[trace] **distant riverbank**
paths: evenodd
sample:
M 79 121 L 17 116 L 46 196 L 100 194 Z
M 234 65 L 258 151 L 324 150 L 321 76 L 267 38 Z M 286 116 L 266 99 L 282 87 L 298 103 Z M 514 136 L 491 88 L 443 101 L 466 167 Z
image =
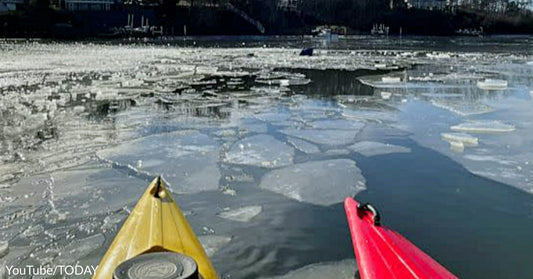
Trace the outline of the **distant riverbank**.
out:
M 478 11 L 467 10 L 443 11 L 439 10 L 399 9 L 389 10 L 361 19 L 350 21 L 340 17 L 336 20 L 327 19 L 317 14 L 281 10 L 273 12 L 271 16 L 251 13 L 247 15 L 224 8 L 194 7 L 178 7 L 170 14 L 159 7 L 131 7 L 121 6 L 108 11 L 83 11 L 71 12 L 46 8 L 31 8 L 0 15 L 0 37 L 9 38 L 45 38 L 68 39 L 136 37 L 149 37 L 155 35 L 143 28 L 141 21 L 147 20 L 154 29 L 161 30 L 155 36 L 173 36 L 230 35 L 310 35 L 313 28 L 319 25 L 336 25 L 345 26 L 348 34 L 359 35 L 369 34 L 374 24 L 379 23 L 389 28 L 389 35 L 432 35 L 441 36 L 460 35 L 529 34 L 533 33 L 533 17 L 530 12 L 521 12 L 502 14 L 490 14 Z M 130 30 L 124 31 L 130 15 L 134 15 Z M 255 23 L 260 23 L 264 29 L 260 29 Z

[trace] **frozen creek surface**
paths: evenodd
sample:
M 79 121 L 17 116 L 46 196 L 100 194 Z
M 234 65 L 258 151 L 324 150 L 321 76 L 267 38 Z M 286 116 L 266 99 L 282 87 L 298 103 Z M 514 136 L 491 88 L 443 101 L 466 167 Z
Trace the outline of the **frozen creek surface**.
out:
M 356 37 L 330 43 L 307 41 L 318 48 L 314 57 L 298 57 L 301 42 L 295 39 L 256 41 L 207 41 L 160 44 L 81 44 L 26 42 L 0 42 L 0 264 L 30 265 L 97 264 L 111 240 L 153 175 L 163 175 L 223 278 L 350 278 L 354 269 L 353 252 L 341 202 L 347 195 L 376 204 L 383 211 L 383 219 L 463 278 L 527 278 L 533 271 L 528 263 L 533 249 L 526 240 L 533 230 L 531 219 L 533 208 L 533 123 L 531 119 L 533 68 L 528 48 L 532 38 L 442 39 L 435 45 L 416 37 L 400 41 Z M 485 91 L 475 85 L 486 78 L 507 80 L 508 88 L 497 91 Z M 508 226 L 500 232 L 486 216 L 503 218 Z M 500 254 L 498 271 L 486 271 L 486 263 L 494 260 Z M 478 247 L 495 247 L 490 243 L 498 243 L 496 252 L 488 253 Z M 450 235 L 455 236 L 454 248 L 446 244 Z M 413 223 L 413 211 L 420 215 Z

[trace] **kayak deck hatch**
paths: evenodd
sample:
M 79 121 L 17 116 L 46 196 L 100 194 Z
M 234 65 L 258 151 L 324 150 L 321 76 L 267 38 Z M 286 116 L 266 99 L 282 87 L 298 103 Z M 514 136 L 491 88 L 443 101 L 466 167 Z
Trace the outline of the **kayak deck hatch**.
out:
M 219 278 L 213 266 L 184 215 L 175 202 L 166 187 L 164 180 L 159 177 L 152 181 L 122 226 L 100 263 L 93 279 L 113 279 L 113 273 L 117 266 L 123 262 L 139 255 L 154 252 L 173 252 L 183 254 L 192 258 L 196 261 L 201 276 L 205 279 L 215 279 Z

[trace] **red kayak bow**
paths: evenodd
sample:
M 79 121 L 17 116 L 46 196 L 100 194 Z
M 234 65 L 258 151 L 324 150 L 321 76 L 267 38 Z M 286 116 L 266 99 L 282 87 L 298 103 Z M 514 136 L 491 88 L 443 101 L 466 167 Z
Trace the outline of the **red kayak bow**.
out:
M 449 279 L 457 277 L 451 273 L 409 241 L 396 232 L 381 225 L 378 212 L 369 204 L 363 205 L 351 198 L 346 198 L 345 203 L 345 208 L 352 237 L 352 241 L 359 269 L 361 279 L 392 279 L 396 278 L 401 279 Z

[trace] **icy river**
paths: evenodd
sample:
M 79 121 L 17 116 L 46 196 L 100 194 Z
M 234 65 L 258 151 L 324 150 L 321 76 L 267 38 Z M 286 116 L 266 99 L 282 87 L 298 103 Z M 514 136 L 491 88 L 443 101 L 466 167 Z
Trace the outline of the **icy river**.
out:
M 439 38 L 390 38 L 350 37 L 331 42 L 299 37 L 257 38 L 192 38 L 161 42 L 64 43 L 0 41 L 0 265 L 96 265 L 130 210 L 155 174 L 163 176 L 223 278 L 352 278 L 355 264 L 342 202 L 348 195 L 377 206 L 385 224 L 397 230 L 461 278 L 533 278 L 533 37 Z M 301 47 L 316 47 L 313 57 L 298 56 Z M 6 278 L 5 270 L 0 268 L 0 278 Z

